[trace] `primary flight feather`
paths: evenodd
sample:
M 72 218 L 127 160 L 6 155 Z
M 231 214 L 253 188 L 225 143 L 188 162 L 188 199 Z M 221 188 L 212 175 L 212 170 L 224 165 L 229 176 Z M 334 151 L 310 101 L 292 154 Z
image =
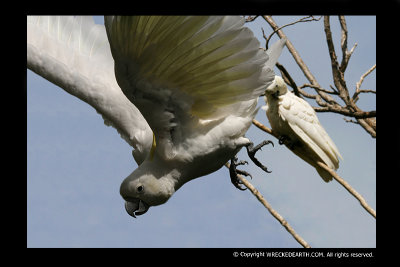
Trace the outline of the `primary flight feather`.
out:
M 257 111 L 257 100 L 274 78 L 273 67 L 285 43 L 282 39 L 268 54 L 259 48 L 259 43 L 248 28 L 243 27 L 244 19 L 239 17 L 201 16 L 190 17 L 170 16 L 153 16 L 121 17 L 105 16 L 105 26 L 95 25 L 91 19 L 70 18 L 57 26 L 55 32 L 46 26 L 54 25 L 54 20 L 42 27 L 35 17 L 30 25 L 37 33 L 28 40 L 28 67 L 91 105 L 135 148 L 134 155 L 139 165 L 121 184 L 120 193 L 125 200 L 126 211 L 132 216 L 140 215 L 146 212 L 149 207 L 165 203 L 182 185 L 191 180 L 218 170 L 243 147 L 251 144 L 250 140 L 244 137 Z M 50 54 L 42 49 L 51 45 Z M 48 65 L 60 66 L 56 71 Z
M 114 73 L 114 61 L 112 57 L 104 25 L 96 25 L 92 17 L 84 16 L 77 17 L 67 16 L 27 16 L 27 67 L 44 78 L 59 86 L 66 91 L 92 106 L 103 118 L 106 125 L 110 125 L 117 129 L 123 139 L 134 148 L 133 155 L 138 164 L 142 163 L 150 151 L 152 144 L 152 131 L 138 109 L 123 94 L 116 81 Z
M 280 76 L 275 76 L 274 82 L 268 87 L 265 93 L 266 113 L 272 129 L 276 134 L 286 141 L 285 143 L 292 152 L 314 167 L 326 183 L 332 180 L 332 176 L 325 170 L 317 164 L 318 160 L 335 170 L 339 167 L 339 158 L 342 158 L 336 146 L 320 123 L 314 110 L 308 102 L 298 97 L 288 90 L 284 81 Z

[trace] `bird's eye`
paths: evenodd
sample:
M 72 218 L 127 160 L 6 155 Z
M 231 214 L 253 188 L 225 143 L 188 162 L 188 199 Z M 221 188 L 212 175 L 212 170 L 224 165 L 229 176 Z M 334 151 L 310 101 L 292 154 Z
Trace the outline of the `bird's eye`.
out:
M 143 185 L 141 185 L 137 187 L 137 192 L 139 192 L 139 193 L 143 191 L 144 189 Z

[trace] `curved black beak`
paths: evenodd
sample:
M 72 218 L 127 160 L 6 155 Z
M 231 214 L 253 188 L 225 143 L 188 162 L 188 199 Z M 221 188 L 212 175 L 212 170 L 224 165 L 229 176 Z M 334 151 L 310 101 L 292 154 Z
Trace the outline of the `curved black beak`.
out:
M 146 213 L 150 206 L 148 204 L 141 200 L 137 198 L 125 198 L 126 202 L 125 203 L 125 208 L 128 214 L 133 217 L 136 218 L 136 216 L 142 215 L 142 214 Z

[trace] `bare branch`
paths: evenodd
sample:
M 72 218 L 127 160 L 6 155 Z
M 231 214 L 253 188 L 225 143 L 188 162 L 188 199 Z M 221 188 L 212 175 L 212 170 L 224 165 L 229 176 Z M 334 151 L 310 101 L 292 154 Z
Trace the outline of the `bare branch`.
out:
M 339 16 L 339 20 L 341 27 L 341 40 L 342 56 L 342 60 L 340 66 L 340 71 L 343 72 L 344 72 L 347 67 L 350 56 L 348 53 L 347 48 L 347 46 L 348 32 L 346 23 L 345 18 L 344 16 Z
M 363 207 L 365 209 L 375 218 L 376 218 L 376 212 L 370 207 L 362 196 L 353 188 L 342 178 L 332 169 L 330 168 L 325 164 L 321 162 L 317 162 L 318 165 L 323 168 L 331 174 L 336 181 L 340 183 L 343 187 L 357 199 Z M 253 120 L 253 124 L 259 128 L 260 129 L 272 135 L 278 139 L 279 139 L 279 136 L 275 133 L 271 129 L 254 119 Z M 284 145 L 287 145 L 286 141 Z
M 317 19 L 313 17 L 315 16 L 309 15 L 311 16 L 304 17 L 298 20 L 291 23 L 289 23 L 278 28 L 273 31 L 266 39 L 266 49 L 268 49 L 268 44 L 272 36 L 280 30 L 288 26 L 290 26 L 300 22 L 305 22 L 318 21 L 323 17 L 321 16 Z
M 338 113 L 346 116 L 353 117 L 357 119 L 363 119 L 376 117 L 376 112 L 375 110 L 371 111 L 351 111 L 347 109 L 340 106 L 327 104 L 326 105 L 325 107 L 317 108 L 313 109 L 317 112 L 329 112 Z
M 332 112 L 355 118 L 360 126 L 364 128 L 373 138 L 376 138 L 376 119 L 372 117 L 376 116 L 376 111 L 363 112 L 356 104 L 359 93 L 377 93 L 371 90 L 361 90 L 360 85 L 358 91 L 356 90 L 354 98 L 350 98 L 349 93 L 344 76 L 344 71 L 346 70 L 350 57 L 357 45 L 357 42 L 349 52 L 347 46 L 348 34 L 346 22 L 344 16 L 339 16 L 339 20 L 342 32 L 341 41 L 341 47 L 343 54 L 342 63 L 339 65 L 335 50 L 331 31 L 330 27 L 329 16 L 324 16 L 324 29 L 330 57 L 331 61 L 331 65 L 334 87 L 330 85 L 331 91 L 323 88 L 317 81 L 300 56 L 287 36 L 283 33 L 282 28 L 277 25 L 271 16 L 264 15 L 263 18 L 279 36 L 281 38 L 287 38 L 286 46 L 310 84 L 306 84 L 299 88 L 289 74 L 284 72 L 284 68 L 280 68 L 283 77 L 286 83 L 292 86 L 294 93 L 299 96 L 303 96 L 307 98 L 314 99 L 320 107 L 313 107 L 316 112 Z M 314 89 L 317 95 L 307 93 L 302 88 L 309 87 Z M 345 105 L 340 105 L 332 96 L 338 95 Z M 265 39 L 268 39 L 264 32 L 263 34 Z
M 263 15 L 265 16 L 262 16 L 271 27 L 273 30 L 277 30 L 277 34 L 278 34 L 280 38 L 285 38 L 287 39 L 286 44 L 286 46 L 300 68 L 304 74 L 311 84 L 321 87 L 307 66 L 304 62 L 295 48 L 289 39 L 283 32 L 284 31 L 277 29 L 279 28 L 278 26 L 272 18 L 273 17 L 269 16 Z M 334 100 L 332 97 L 322 92 L 319 92 L 322 98 L 327 99 L 325 100 L 329 102 Z
M 374 118 L 368 118 L 364 119 L 357 119 L 357 122 L 370 134 L 372 138 L 376 138 L 376 119 Z
M 339 92 L 334 89 L 332 88 L 334 87 L 330 87 L 334 90 L 330 91 L 325 89 L 318 86 L 317 86 L 310 84 L 303 84 L 300 88 L 302 89 L 308 87 L 312 88 L 316 90 L 324 92 L 330 94 L 339 95 Z
M 376 91 L 374 90 L 360 90 L 360 93 L 371 93 L 376 94 Z
M 252 123 L 260 129 L 271 135 L 272 135 L 277 138 L 279 139 L 279 136 L 278 136 L 272 132 L 272 130 L 255 119 L 253 119 Z
M 297 86 L 295 82 L 288 72 L 285 67 L 278 62 L 276 64 L 277 68 L 281 71 L 282 76 L 285 82 L 290 85 L 293 89 L 296 96 L 301 97 L 300 93 Z
M 344 78 L 344 73 L 340 71 L 340 70 L 333 42 L 332 34 L 330 28 L 329 16 L 324 16 L 324 29 L 330 57 L 331 58 L 332 72 L 334 82 L 335 86 L 339 92 L 340 97 L 344 100 L 347 105 L 349 105 L 349 97 L 347 87 Z
M 347 47 L 347 43 L 348 33 L 346 21 L 344 16 L 339 16 L 339 19 L 341 27 L 341 40 L 342 56 L 341 69 L 342 73 L 345 69 L 346 68 L 342 66 L 347 65 L 346 59 Z
M 348 33 L 346 21 L 344 16 L 339 16 L 339 20 L 341 27 L 341 40 L 342 56 L 342 60 L 339 68 L 341 72 L 345 72 L 346 69 L 348 65 L 348 63 L 353 52 L 357 45 L 357 43 L 355 43 L 355 44 L 349 52 L 347 49 L 347 45 Z
M 357 124 L 360 124 L 358 122 L 351 119 L 343 118 L 346 122 Z
M 374 64 L 369 70 L 362 75 L 360 79 L 356 84 L 356 89 L 355 93 L 354 93 L 352 98 L 355 103 L 358 99 L 358 95 L 363 92 L 364 93 L 370 92 L 375 93 L 376 93 L 376 91 L 370 90 L 360 90 L 360 88 L 364 80 L 372 71 L 376 69 L 376 64 Z
M 311 247 L 301 236 L 297 234 L 287 221 L 275 210 L 272 207 L 261 194 L 249 181 L 239 174 L 238 173 L 238 177 L 244 186 L 246 186 L 254 196 L 258 199 L 260 203 L 264 205 L 273 217 L 278 220 L 283 227 L 295 238 L 295 240 L 305 248 L 311 248 Z M 230 165 L 231 164 L 227 163 L 224 165 L 229 169 Z
M 249 16 L 246 18 L 245 19 L 245 23 L 254 21 L 258 16 L 259 18 L 259 15 L 255 15 L 257 16 Z
M 291 42 L 288 38 L 283 32 L 284 31 L 277 29 L 279 28 L 278 26 L 272 18 L 271 16 L 263 16 L 263 17 L 269 24 L 272 28 L 273 30 L 277 30 L 277 32 L 280 38 L 285 38 L 287 39 L 286 44 L 286 46 L 290 52 L 308 80 L 313 84 L 315 85 L 319 85 L 317 81 L 302 59 L 299 54 L 296 50 Z
M 339 94 L 339 91 L 331 85 L 329 85 L 331 89 L 335 92 L 337 93 L 335 94 Z
M 342 178 L 333 170 L 330 168 L 325 164 L 321 162 L 317 162 L 318 165 L 323 168 L 332 175 L 334 179 L 338 182 L 350 193 L 357 199 L 365 210 L 369 213 L 376 219 L 376 211 L 370 207 L 362 196 L 353 188 Z

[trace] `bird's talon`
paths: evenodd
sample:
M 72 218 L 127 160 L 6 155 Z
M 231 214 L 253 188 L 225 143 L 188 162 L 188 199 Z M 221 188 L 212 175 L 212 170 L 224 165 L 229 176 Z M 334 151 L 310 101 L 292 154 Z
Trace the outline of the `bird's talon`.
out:
M 272 144 L 273 146 L 273 142 L 269 140 L 265 140 L 256 146 L 251 142 L 246 146 L 247 151 L 250 158 L 255 164 L 263 170 L 268 173 L 270 173 L 272 172 L 268 170 L 267 167 L 262 164 L 255 156 L 256 152 L 262 148 L 260 147 L 262 147 L 268 144 Z
M 236 169 L 238 170 L 235 171 L 239 174 L 246 176 L 249 176 L 252 180 L 252 175 L 249 173 L 245 171 L 241 170 Z M 241 180 L 240 183 L 242 183 Z
M 290 138 L 285 135 L 283 135 L 279 137 L 279 144 L 282 145 L 286 143 L 284 142 L 290 142 Z
M 248 188 L 240 186 L 240 185 L 244 183 L 238 177 L 239 173 L 240 175 L 249 176 L 252 180 L 252 176 L 251 174 L 247 172 L 242 170 L 236 169 L 237 166 L 247 164 L 249 163 L 246 161 L 238 161 L 238 159 L 235 155 L 231 160 L 231 163 L 229 169 L 231 181 L 234 186 L 238 189 L 242 191 L 246 190 Z

